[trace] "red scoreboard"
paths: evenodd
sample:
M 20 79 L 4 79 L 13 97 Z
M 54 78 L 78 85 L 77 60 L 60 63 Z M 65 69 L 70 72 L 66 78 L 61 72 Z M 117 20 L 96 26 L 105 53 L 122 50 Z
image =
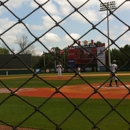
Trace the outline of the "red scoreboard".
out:
M 105 51 L 104 51 L 103 50 L 105 49 L 105 44 L 101 44 L 101 45 L 97 47 L 95 44 L 89 44 L 91 45 L 77 46 L 72 46 L 68 48 L 68 65 L 72 67 L 76 67 L 80 65 L 84 65 L 86 64 L 98 66 L 98 62 L 97 57 L 98 59 L 99 55 L 102 55 L 103 54 L 103 55 L 102 59 L 103 57 L 103 62 L 105 61 L 104 58 L 105 59 Z M 99 49 L 101 50 L 104 52 L 104 54 L 103 53 L 101 53 L 100 54 Z

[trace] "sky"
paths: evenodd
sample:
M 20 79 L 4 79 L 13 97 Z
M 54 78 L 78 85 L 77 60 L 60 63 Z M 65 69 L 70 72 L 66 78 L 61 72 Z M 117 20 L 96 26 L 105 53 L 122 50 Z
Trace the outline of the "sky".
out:
M 69 0 L 70 4 L 67 0 L 8 0 L 1 0 L 5 6 L 0 6 L 0 47 L 4 47 L 4 41 L 10 49 L 17 53 L 19 52 L 19 47 L 16 43 L 16 39 L 24 35 L 28 37 L 29 42 L 33 42 L 33 46 L 35 50 L 35 55 L 40 55 L 43 51 L 47 52 L 53 47 L 58 47 L 62 49 L 69 46 L 69 45 L 73 44 L 72 38 L 76 40 L 78 39 L 82 42 L 86 40 L 89 42 L 93 39 L 95 42 L 99 41 L 106 44 L 106 48 L 108 45 L 108 38 L 105 36 L 108 36 L 107 11 L 100 11 L 100 0 Z M 129 18 L 130 10 L 130 1 L 125 2 L 125 0 L 117 0 L 116 5 L 117 9 L 113 14 L 109 16 L 109 37 L 117 42 L 115 42 L 120 48 L 127 44 L 130 44 L 130 36 L 129 38 L 130 32 L 126 30 L 128 30 L 128 26 L 130 26 L 130 16 Z M 71 4 L 76 8 L 82 7 L 78 10 L 81 14 L 77 12 L 72 13 L 74 9 Z M 92 24 L 97 26 L 95 27 L 100 30 L 92 29 Z M 59 23 L 60 26 L 55 26 L 54 20 Z M 43 4 L 43 9 L 38 6 L 39 5 L 35 3 Z M 17 23 L 19 19 L 23 19 L 23 23 Z M 34 37 L 38 37 L 40 42 L 36 41 Z M 102 0 L 102 2 L 110 2 L 110 0 Z M 117 48 L 113 44 L 110 48 Z M 9 9 L 12 13 L 7 10 Z M 85 19 L 87 17 L 88 21 Z M 30 14 L 32 15 L 27 15 Z

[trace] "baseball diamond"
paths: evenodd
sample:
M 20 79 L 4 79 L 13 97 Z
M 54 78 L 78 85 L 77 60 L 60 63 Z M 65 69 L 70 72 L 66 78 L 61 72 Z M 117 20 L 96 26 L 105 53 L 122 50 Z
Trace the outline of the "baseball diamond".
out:
M 104 84 L 101 88 L 97 88 L 102 84 L 98 83 L 95 83 L 91 84 L 95 89 L 98 89 L 98 90 L 98 93 L 94 93 L 94 88 L 93 90 L 89 85 L 85 84 L 71 85 L 62 87 L 59 91 L 69 98 L 87 98 L 90 96 L 91 99 L 92 98 L 103 98 L 98 94 L 100 93 L 102 94 L 104 98 L 117 99 L 122 98 L 127 94 L 129 89 L 127 89 L 121 84 L 119 84 L 119 87 L 117 87 L 113 85 L 113 87 L 109 87 L 108 83 Z M 23 96 L 40 97 L 50 97 L 53 93 L 53 98 L 64 98 L 64 96 L 62 94 L 58 93 L 54 94 L 55 93 L 55 89 L 53 88 L 22 88 L 17 91 L 16 94 Z M 68 75 L 64 75 L 60 78 L 56 76 L 52 76 L 46 77 L 43 79 L 50 80 L 67 80 L 72 76 Z M 0 93 L 9 93 L 9 89 L 8 91 L 6 88 L 0 88 Z M 110 74 L 93 74 L 90 76 L 97 76 L 102 75 L 107 76 Z M 125 82 L 126 87 L 130 88 L 130 82 Z M 18 78 L 18 77 L 11 77 L 9 76 L 5 78 Z M 127 74 L 117 74 L 120 75 L 130 75 L 129 73 Z M 130 95 L 129 94 L 126 98 L 130 99 Z M 91 75 L 85 74 L 82 75 L 87 76 L 85 75 L 89 76 Z M 12 90 L 15 90 L 17 88 L 12 88 Z M 91 97 L 90 95 L 93 93 L 95 94 L 92 95 Z M 25 76 L 23 77 L 28 77 L 29 76 Z M 22 78 L 22 76 L 19 77 L 21 78 Z M 6 77 L 2 77 L 4 78 Z M 76 76 L 75 78 L 77 78 Z
M 55 89 L 46 87 L 47 88 L 37 88 L 37 86 L 32 88 L 22 88 L 15 92 L 16 95 L 29 97 L 33 97 L 50 98 L 48 97 L 55 98 L 63 98 L 80 99 L 90 98 L 91 99 L 103 99 L 101 98 L 110 99 L 121 99 L 125 97 L 125 99 L 130 99 L 130 95 L 128 90 L 130 90 L 130 82 L 124 82 L 125 86 L 124 86 L 120 83 L 119 82 L 119 87 L 117 87 L 113 85 L 113 87 L 109 87 L 109 83 L 107 82 L 101 87 L 100 88 L 101 83 L 92 83 L 93 88 L 91 87 L 87 84 L 68 85 L 66 85 L 59 89 L 59 93 L 55 93 Z M 44 80 L 52 80 L 50 81 L 57 80 L 65 80 L 65 81 L 70 79 L 72 75 L 66 74 L 64 76 L 64 74 L 59 78 L 58 76 L 54 76 L 54 74 L 52 75 L 42 75 L 43 78 L 44 76 Z M 1 79 L 12 79 L 23 78 L 27 78 L 31 77 L 29 75 L 11 76 L 7 75 L 9 76 L 1 76 Z M 109 74 L 100 74 L 98 73 L 94 74 L 94 73 L 90 75 L 91 74 L 83 73 L 82 76 L 109 76 Z M 10 130 L 13 129 L 8 126 L 0 125 L 0 130 Z M 10 91 L 8 89 L 4 88 L 0 88 L 0 93 L 10 93 Z M 38 129 L 22 128 L 17 128 L 17 130 L 36 130 Z M 120 75 L 127 76 L 125 75 L 129 76 L 130 74 L 130 73 L 118 73 L 118 77 Z M 13 91 L 14 91 L 18 88 L 9 88 Z M 98 90 L 96 94 L 94 91 L 94 90 Z M 78 79 L 77 75 L 74 79 Z M 55 75 L 57 75 L 56 73 Z

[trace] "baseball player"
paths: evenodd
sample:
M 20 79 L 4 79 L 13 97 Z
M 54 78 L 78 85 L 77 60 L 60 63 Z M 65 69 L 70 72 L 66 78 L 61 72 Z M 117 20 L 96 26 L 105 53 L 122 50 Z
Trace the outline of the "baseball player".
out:
M 80 74 L 81 69 L 78 65 L 77 72 L 78 70 L 78 74 Z
M 58 74 L 59 77 L 62 76 L 62 65 L 60 63 L 60 61 L 56 67 Z
M 116 64 L 116 60 L 113 60 L 111 65 L 110 68 L 110 74 L 111 78 L 109 86 L 112 86 L 112 81 L 114 80 L 116 84 L 117 88 L 118 86 L 118 80 L 116 76 L 117 68 L 118 70 L 118 65 Z

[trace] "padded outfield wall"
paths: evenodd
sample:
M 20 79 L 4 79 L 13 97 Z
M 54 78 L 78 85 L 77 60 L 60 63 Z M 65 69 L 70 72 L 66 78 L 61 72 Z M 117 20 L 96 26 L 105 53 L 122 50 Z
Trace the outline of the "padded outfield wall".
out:
M 0 75 L 4 75 L 17 74 L 28 74 L 32 72 L 29 70 L 32 66 L 31 65 L 32 60 L 31 58 L 31 54 L 21 54 L 17 55 L 9 54 L 0 54 L 0 62 L 1 60 L 0 65 Z
M 21 54 L 17 55 L 9 54 L 0 54 L 0 62 L 1 60 L 0 65 L 0 69 L 20 69 L 27 68 L 31 68 L 31 54 Z

